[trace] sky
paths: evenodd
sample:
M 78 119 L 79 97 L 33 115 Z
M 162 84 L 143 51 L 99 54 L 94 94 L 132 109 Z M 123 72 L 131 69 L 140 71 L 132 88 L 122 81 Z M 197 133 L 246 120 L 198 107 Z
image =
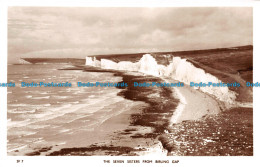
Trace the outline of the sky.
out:
M 70 7 L 8 7 L 8 61 L 13 62 L 22 57 L 48 57 L 52 58 L 60 57 L 83 58 L 89 55 L 106 54 L 157 52 L 189 50 L 216 48 L 249 45 L 253 45 L 253 9 L 249 7 L 218 7 L 220 8 L 207 7 L 197 8 L 199 7 L 139 8 L 120 8 Z

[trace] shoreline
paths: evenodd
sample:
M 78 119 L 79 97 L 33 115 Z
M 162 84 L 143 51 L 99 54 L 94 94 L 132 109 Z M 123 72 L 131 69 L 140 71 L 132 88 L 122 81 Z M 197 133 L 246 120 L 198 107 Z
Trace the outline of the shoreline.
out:
M 118 89 L 123 89 L 116 95 L 122 97 L 126 100 L 131 100 L 134 102 L 139 102 L 140 106 L 133 110 L 125 111 L 114 116 L 102 123 L 97 129 L 101 129 L 104 131 L 109 130 L 112 134 L 106 133 L 103 137 L 104 141 L 93 143 L 90 145 L 84 145 L 84 142 L 81 142 L 81 146 L 64 148 L 48 150 L 45 155 L 54 156 L 63 155 L 61 156 L 74 155 L 92 156 L 107 155 L 123 156 L 164 155 L 181 155 L 172 153 L 172 146 L 169 147 L 169 142 L 176 142 L 174 141 L 170 141 L 173 129 L 175 129 L 188 122 L 198 121 L 204 118 L 219 114 L 223 110 L 221 102 L 212 96 L 189 87 L 186 84 L 184 87 L 162 88 L 155 89 L 153 88 L 143 88 L 134 87 L 122 88 L 118 87 Z M 111 71 L 116 76 L 122 76 L 122 82 L 131 82 L 134 80 L 149 82 L 166 80 L 170 82 L 175 82 L 169 78 L 157 77 L 140 73 L 128 72 L 127 73 L 121 72 Z M 119 129 L 115 131 L 115 127 Z M 118 128 L 119 125 L 122 128 Z
M 186 121 L 197 120 L 207 115 L 217 114 L 221 111 L 218 100 L 215 98 L 207 94 L 194 89 L 189 87 L 185 84 L 184 87 L 174 87 L 175 93 L 176 91 L 177 96 L 180 100 L 180 102 L 176 110 L 171 119 L 171 123 L 174 124 L 181 123 L 182 121 Z

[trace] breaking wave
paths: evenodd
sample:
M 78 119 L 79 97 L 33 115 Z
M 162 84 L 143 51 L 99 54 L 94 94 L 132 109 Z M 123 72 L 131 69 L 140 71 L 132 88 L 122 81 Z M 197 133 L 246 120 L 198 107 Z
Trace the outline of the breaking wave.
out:
M 127 61 L 122 61 L 118 63 L 110 60 L 104 59 L 98 60 L 94 57 L 86 57 L 86 65 L 98 67 L 105 69 L 132 71 L 140 72 L 151 75 L 156 76 L 169 77 L 189 85 L 191 81 L 197 83 L 202 82 L 209 83 L 207 82 L 218 83 L 223 82 L 216 77 L 206 72 L 202 69 L 196 67 L 191 63 L 186 61 L 186 59 L 182 59 L 179 57 L 173 57 L 171 63 L 167 66 L 162 65 L 158 64 L 154 57 L 149 54 L 145 54 L 138 62 L 134 63 Z M 235 101 L 236 96 L 235 92 L 229 90 L 228 87 L 215 87 L 211 86 L 209 87 L 202 87 L 199 89 L 203 92 L 210 94 L 214 96 L 218 99 L 225 102 L 232 103 Z

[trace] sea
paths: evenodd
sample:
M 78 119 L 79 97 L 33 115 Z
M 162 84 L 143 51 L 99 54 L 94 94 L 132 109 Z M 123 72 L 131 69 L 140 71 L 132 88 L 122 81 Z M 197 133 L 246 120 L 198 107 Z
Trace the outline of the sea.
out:
M 17 86 L 8 88 L 8 104 L 7 117 L 8 121 L 7 144 L 7 150 L 9 155 L 22 155 L 24 151 L 28 152 L 32 151 L 36 148 L 48 145 L 51 146 L 57 146 L 66 144 L 70 141 L 75 144 L 77 140 L 74 135 L 86 132 L 94 133 L 94 129 L 108 119 L 128 108 L 133 103 L 117 95 L 120 90 L 114 87 L 78 87 L 76 82 L 110 82 L 115 83 L 120 82 L 122 78 L 118 76 L 113 76 L 113 73 L 91 72 L 84 72 L 81 70 L 60 70 L 71 66 L 67 64 L 22 64 L 20 65 L 8 65 L 8 82 L 13 82 Z M 70 87 L 21 87 L 21 82 L 32 83 L 37 83 L 41 82 L 50 83 L 64 83 L 68 82 L 73 85 Z

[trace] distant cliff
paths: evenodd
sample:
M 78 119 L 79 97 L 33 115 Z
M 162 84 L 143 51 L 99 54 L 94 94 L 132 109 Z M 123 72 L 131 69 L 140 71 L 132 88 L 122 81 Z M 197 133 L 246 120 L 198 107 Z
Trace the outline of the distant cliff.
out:
M 57 64 L 62 64 L 64 63 L 69 64 L 80 65 L 84 65 L 85 63 L 85 59 L 81 59 L 69 58 L 20 58 L 32 64 L 46 64 L 44 63 L 48 64 L 52 63 Z

